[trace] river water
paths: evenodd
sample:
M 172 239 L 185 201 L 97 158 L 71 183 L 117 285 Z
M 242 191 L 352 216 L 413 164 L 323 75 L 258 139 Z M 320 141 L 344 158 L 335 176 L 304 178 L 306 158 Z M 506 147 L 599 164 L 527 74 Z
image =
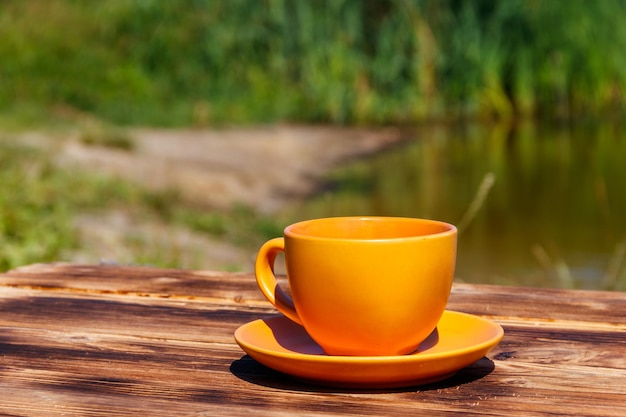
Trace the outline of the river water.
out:
M 549 287 L 626 290 L 626 134 L 620 126 L 612 123 L 596 123 L 587 125 L 552 125 L 433 127 L 415 129 L 401 145 L 367 158 L 349 163 L 331 174 L 320 192 L 297 209 L 299 218 L 347 215 L 378 215 L 434 218 L 456 224 L 460 228 L 456 274 L 457 281 Z

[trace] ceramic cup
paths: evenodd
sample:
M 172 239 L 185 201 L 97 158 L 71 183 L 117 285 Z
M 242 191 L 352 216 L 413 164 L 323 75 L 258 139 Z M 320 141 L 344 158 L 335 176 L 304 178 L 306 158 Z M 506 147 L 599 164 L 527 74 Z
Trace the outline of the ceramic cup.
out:
M 329 355 L 388 356 L 408 354 L 415 351 L 419 345 L 435 328 L 445 309 L 453 281 L 456 253 L 457 229 L 453 225 L 433 220 L 390 217 L 337 217 L 309 220 L 293 224 L 285 228 L 283 238 L 276 238 L 264 243 L 257 256 L 255 270 L 258 285 L 265 297 L 285 316 L 304 327 L 307 332 Z M 280 252 L 284 252 L 290 296 L 285 293 L 278 284 L 273 271 L 275 258 Z

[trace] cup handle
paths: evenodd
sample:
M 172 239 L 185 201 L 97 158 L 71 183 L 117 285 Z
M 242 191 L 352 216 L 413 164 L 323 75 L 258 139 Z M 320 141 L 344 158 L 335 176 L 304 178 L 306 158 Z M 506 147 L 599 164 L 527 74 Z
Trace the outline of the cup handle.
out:
M 284 238 L 274 238 L 265 243 L 258 252 L 255 264 L 255 272 L 257 283 L 261 291 L 270 303 L 274 305 L 277 310 L 293 321 L 301 325 L 302 323 L 295 309 L 293 301 L 280 287 L 274 274 L 274 265 L 275 259 L 280 252 L 284 252 Z

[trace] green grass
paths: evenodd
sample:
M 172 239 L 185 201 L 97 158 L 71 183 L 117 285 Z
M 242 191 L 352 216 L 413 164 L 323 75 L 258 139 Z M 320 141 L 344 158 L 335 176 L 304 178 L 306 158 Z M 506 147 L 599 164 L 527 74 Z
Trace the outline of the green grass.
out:
M 65 248 L 74 248 L 78 243 L 75 236 L 71 231 L 70 203 L 64 197 L 72 185 L 63 173 L 53 173 L 50 164 L 32 150 L 16 146 L 12 144 L 2 143 L 0 151 L 0 183 L 3 191 L 0 196 L 0 269 L 4 270 L 16 266 L 38 261 L 52 260 Z

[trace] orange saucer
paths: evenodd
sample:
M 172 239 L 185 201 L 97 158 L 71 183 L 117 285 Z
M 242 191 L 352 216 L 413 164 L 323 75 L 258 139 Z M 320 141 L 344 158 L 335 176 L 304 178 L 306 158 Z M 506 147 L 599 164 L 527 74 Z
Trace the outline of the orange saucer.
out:
M 442 380 L 480 359 L 499 343 L 504 333 L 501 326 L 489 320 L 468 314 L 450 311 L 445 311 L 435 331 L 423 342 L 415 353 L 409 355 L 395 356 L 327 356 L 318 344 L 312 340 L 301 326 L 282 316 L 256 320 L 239 327 L 235 333 L 236 341 L 246 353 L 259 362 L 273 369 L 314 384 L 338 387 L 357 388 L 392 388 L 426 384 Z

